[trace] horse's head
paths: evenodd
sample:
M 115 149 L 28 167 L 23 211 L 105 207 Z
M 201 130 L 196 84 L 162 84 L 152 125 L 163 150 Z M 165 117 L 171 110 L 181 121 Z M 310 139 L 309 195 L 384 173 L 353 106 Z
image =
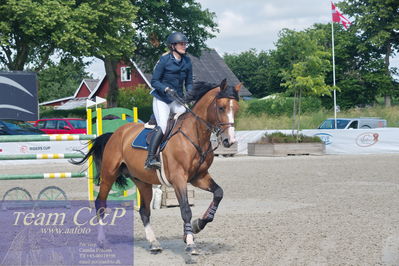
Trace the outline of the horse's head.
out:
M 220 136 L 224 147 L 229 147 L 236 142 L 235 133 L 234 119 L 239 107 L 238 100 L 239 102 L 239 91 L 241 87 L 241 83 L 235 86 L 236 87 L 228 86 L 225 78 L 220 85 L 220 91 L 217 95 L 215 99 L 216 110 L 214 111 L 216 126 L 220 128 Z

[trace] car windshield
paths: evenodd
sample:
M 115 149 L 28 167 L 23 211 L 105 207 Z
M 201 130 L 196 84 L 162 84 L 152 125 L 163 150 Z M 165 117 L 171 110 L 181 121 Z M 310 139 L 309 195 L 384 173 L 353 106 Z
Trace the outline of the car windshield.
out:
M 319 129 L 334 129 L 335 127 L 335 123 L 334 119 L 327 119 L 320 125 Z M 340 129 L 345 129 L 345 128 L 348 124 L 351 121 L 347 119 L 337 119 L 337 128 Z
M 10 130 L 23 131 L 29 130 L 36 131 L 38 130 L 33 126 L 30 124 L 22 121 L 8 120 L 3 120 L 3 123 L 7 126 L 5 127 L 9 128 Z
M 86 121 L 84 120 L 69 120 L 69 121 L 75 129 L 85 129 L 86 127 Z

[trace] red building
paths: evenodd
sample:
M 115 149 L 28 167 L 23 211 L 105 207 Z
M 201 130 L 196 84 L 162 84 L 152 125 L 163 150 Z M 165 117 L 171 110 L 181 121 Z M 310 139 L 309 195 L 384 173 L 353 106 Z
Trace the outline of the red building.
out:
M 41 106 L 59 106 L 64 105 L 69 102 L 81 102 L 80 106 L 85 106 L 86 99 L 94 100 L 96 96 L 107 98 L 109 90 L 109 82 L 106 75 L 101 79 L 84 79 L 78 87 L 73 96 L 67 97 L 45 102 L 38 104 Z M 124 63 L 119 63 L 116 70 L 117 74 L 117 83 L 119 88 L 129 87 L 134 88 L 141 84 L 145 85 L 149 88 L 151 87 L 149 82 L 146 78 L 144 74 L 134 62 L 132 62 L 132 66 Z

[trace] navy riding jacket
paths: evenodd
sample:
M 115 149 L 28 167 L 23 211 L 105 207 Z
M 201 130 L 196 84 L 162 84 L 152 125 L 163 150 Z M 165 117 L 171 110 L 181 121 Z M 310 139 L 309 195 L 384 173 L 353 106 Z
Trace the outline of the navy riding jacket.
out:
M 164 102 L 170 104 L 173 100 L 165 92 L 166 86 L 176 91 L 180 97 L 183 97 L 183 84 L 188 92 L 192 89 L 193 83 L 192 65 L 189 56 L 183 55 L 180 61 L 175 59 L 172 53 L 167 53 L 160 58 L 154 69 L 152 77 L 151 82 L 152 89 L 151 94 L 158 99 Z

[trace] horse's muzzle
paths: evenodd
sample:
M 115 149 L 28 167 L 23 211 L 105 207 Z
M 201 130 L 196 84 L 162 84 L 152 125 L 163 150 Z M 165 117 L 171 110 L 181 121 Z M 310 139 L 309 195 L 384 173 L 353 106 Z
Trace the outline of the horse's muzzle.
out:
M 228 139 L 229 138 L 227 138 L 223 140 L 222 143 L 225 148 L 229 148 L 230 147 L 234 144 L 234 142 L 230 143 Z

